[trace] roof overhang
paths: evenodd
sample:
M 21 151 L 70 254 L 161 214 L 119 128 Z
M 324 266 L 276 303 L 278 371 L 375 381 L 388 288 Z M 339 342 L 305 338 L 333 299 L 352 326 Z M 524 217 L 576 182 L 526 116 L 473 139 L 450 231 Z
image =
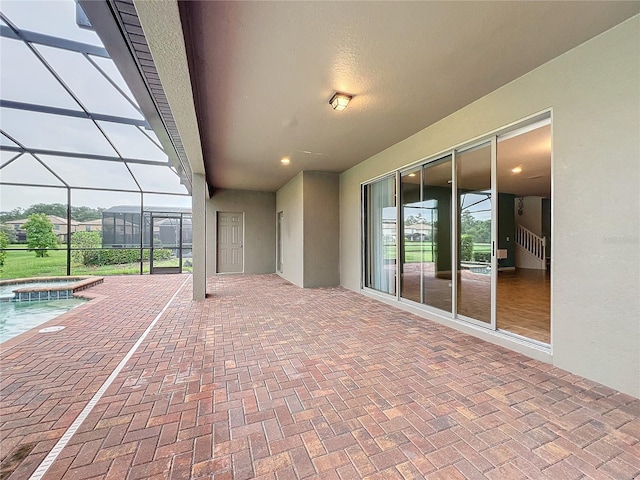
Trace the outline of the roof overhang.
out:
M 166 89 L 166 81 L 162 82 L 157 68 L 167 70 L 167 65 L 162 62 L 155 62 L 152 47 L 148 44 L 139 20 L 137 10 L 131 2 L 116 0 L 95 1 L 89 0 L 78 0 L 134 96 L 154 132 L 160 141 L 172 164 L 176 169 L 187 189 L 191 192 L 191 172 L 204 174 L 204 167 L 190 86 L 187 90 L 184 84 L 189 82 L 189 74 L 186 68 L 181 71 L 174 71 L 175 75 L 163 74 L 169 78 L 175 77 L 180 85 L 171 85 Z M 171 12 L 165 12 L 164 20 L 168 28 L 171 20 L 179 22 L 179 17 L 172 17 Z M 148 2 L 155 8 L 166 8 L 165 2 Z M 169 26 L 173 30 L 181 32 L 180 24 Z M 188 146 L 183 142 L 183 138 L 188 138 Z M 176 99 L 176 91 L 180 91 L 180 96 Z M 180 47 L 180 42 L 176 42 L 176 48 Z M 175 51 L 171 58 L 175 61 Z M 164 55 L 155 55 L 160 59 Z M 170 105 L 178 105 L 175 109 Z M 186 54 L 183 55 L 186 63 Z

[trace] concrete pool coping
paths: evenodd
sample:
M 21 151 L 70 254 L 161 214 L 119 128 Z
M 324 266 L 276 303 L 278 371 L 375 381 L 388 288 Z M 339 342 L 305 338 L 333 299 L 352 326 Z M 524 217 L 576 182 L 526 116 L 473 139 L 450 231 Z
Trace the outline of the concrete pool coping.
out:
M 15 285 L 42 282 L 52 282 L 66 280 L 71 282 L 64 285 L 44 286 L 32 287 L 26 286 L 13 290 L 14 297 L 5 301 L 34 301 L 67 298 L 71 298 L 78 292 L 104 282 L 104 277 L 92 276 L 54 276 L 52 277 L 40 277 L 24 278 L 5 280 L 0 281 L 0 286 Z M 61 294 L 61 292 L 66 292 L 66 294 Z

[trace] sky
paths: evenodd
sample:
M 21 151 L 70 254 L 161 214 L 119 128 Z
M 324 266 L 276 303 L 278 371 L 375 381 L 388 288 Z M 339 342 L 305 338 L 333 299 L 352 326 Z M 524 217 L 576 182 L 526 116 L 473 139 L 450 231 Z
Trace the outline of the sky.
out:
M 153 131 L 140 126 L 100 121 L 97 126 L 89 119 L 0 107 L 0 129 L 26 147 L 71 152 L 133 158 L 154 162 L 167 162 L 167 157 Z M 138 191 L 136 180 L 143 190 L 177 193 L 187 193 L 176 174 L 167 166 L 132 164 L 128 167 L 121 161 L 100 161 L 83 158 L 71 158 L 58 155 L 38 155 L 38 159 L 25 153 L 14 161 L 15 153 L 2 150 L 0 158 L 0 182 L 21 183 L 55 186 L 63 185 L 60 178 L 73 187 L 111 188 Z M 110 59 L 91 55 L 86 57 L 79 53 L 41 45 L 33 45 L 37 52 L 59 75 L 89 112 L 124 117 L 140 121 L 144 119 L 129 89 Z M 81 107 L 23 41 L 1 37 L 0 42 L 0 95 L 2 99 L 81 111 Z M 103 47 L 95 32 L 77 26 L 75 22 L 76 6 L 74 0 L 1 0 L 0 11 L 18 28 Z M 66 203 L 66 188 L 39 188 L 2 185 L 0 189 L 0 211 L 7 211 L 18 207 L 25 208 L 36 203 Z M 139 204 L 140 193 L 100 192 L 73 189 L 72 204 L 77 206 L 104 207 Z M 190 197 L 164 196 L 145 194 L 145 205 L 171 205 L 190 207 Z M 9 138 L 0 134 L 0 144 L 16 146 Z M 112 85 L 99 69 L 108 75 L 121 91 Z

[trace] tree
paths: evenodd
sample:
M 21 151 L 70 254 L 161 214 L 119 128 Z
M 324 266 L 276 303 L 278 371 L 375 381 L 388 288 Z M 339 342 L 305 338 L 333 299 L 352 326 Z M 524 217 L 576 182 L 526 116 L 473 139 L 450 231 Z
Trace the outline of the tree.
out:
M 24 211 L 19 207 L 18 207 L 8 211 L 6 211 L 0 212 L 0 222 L 4 223 L 8 221 L 24 218 Z
M 461 234 L 471 235 L 474 239 L 475 242 L 482 243 L 489 243 L 491 240 L 491 220 L 476 220 L 471 212 L 467 211 L 463 211 L 461 215 Z
M 23 227 L 27 234 L 28 251 L 35 251 L 37 257 L 43 257 L 48 256 L 47 249 L 57 247 L 57 238 L 53 230 L 53 225 L 44 213 L 38 214 L 31 214 Z
M 79 231 L 72 234 L 71 243 L 72 248 L 101 248 L 101 239 L 100 232 L 95 232 Z M 95 250 L 77 250 L 72 252 L 72 258 L 75 262 L 87 265 L 87 259 L 90 257 L 95 256 Z
M 462 210 L 460 219 L 461 231 L 462 234 L 472 234 L 476 222 L 472 214 L 467 210 Z
M 404 223 L 405 225 L 426 224 L 428 223 L 426 218 L 423 217 L 421 213 L 420 213 L 416 216 L 410 215 L 405 218 Z
M 460 249 L 460 261 L 471 261 L 473 258 L 474 238 L 470 235 L 465 235 L 467 234 L 461 236 Z
M 44 203 L 38 203 L 32 205 L 25 209 L 18 207 L 10 211 L 0 212 L 0 222 L 8 222 L 13 220 L 22 219 L 36 213 L 41 213 L 47 215 L 54 215 L 63 218 L 67 218 L 67 205 L 59 203 L 46 204 Z M 72 219 L 81 222 L 99 219 L 102 217 L 102 212 L 105 208 L 93 208 L 85 206 L 71 206 L 71 215 Z
M 67 214 L 67 204 L 56 203 L 48 204 L 43 203 L 39 203 L 29 206 L 24 212 L 24 216 L 30 217 L 32 214 L 36 214 L 38 213 L 46 215 L 52 215 L 64 218 L 66 218 Z
M 8 248 L 8 243 L 9 243 L 7 234 L 4 231 L 0 231 L 0 268 L 4 266 L 4 262 L 5 262 L 7 252 L 6 251 L 7 246 Z
M 10 225 L 2 224 L 0 224 L 0 232 L 4 233 L 6 235 L 8 243 L 15 243 L 16 241 L 16 236 L 14 228 Z
M 83 206 L 71 206 L 71 213 L 72 219 L 77 221 L 82 222 L 100 219 L 102 218 L 102 211 L 105 209 L 99 207 L 95 209 L 89 207 Z

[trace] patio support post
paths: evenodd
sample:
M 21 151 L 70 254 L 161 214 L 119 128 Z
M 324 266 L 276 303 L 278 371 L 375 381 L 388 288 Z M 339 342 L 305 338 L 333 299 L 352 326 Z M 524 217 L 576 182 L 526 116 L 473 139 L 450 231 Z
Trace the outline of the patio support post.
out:
M 193 300 L 204 300 L 206 296 L 206 198 L 207 186 L 204 174 L 193 173 L 192 178 L 192 215 L 193 237 L 192 253 L 193 257 Z
M 71 188 L 67 186 L 67 229 L 66 268 L 66 275 L 69 276 L 71 275 L 71 235 L 72 237 L 71 224 L 72 219 L 71 214 L 72 203 L 71 192 Z

